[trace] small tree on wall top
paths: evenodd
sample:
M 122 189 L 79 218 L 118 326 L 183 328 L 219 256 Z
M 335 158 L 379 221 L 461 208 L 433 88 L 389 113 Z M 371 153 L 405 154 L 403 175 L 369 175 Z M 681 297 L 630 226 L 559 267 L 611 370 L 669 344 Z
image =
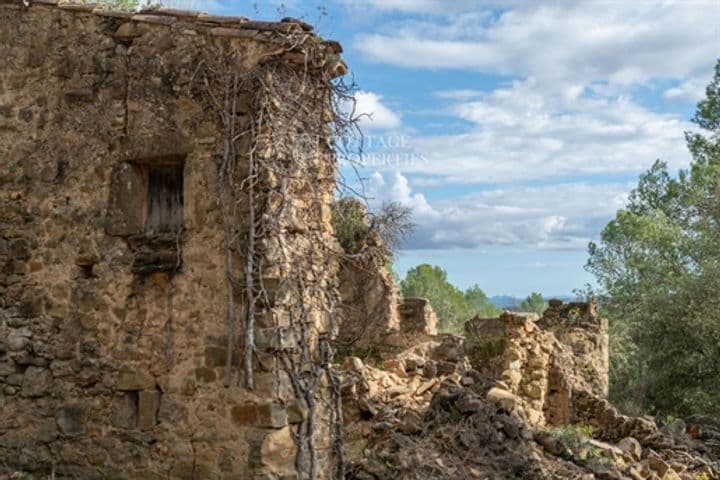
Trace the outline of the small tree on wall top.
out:
M 383 203 L 377 212 L 368 212 L 365 206 L 360 200 L 350 197 L 344 197 L 334 203 L 332 209 L 332 222 L 335 234 L 345 253 L 349 255 L 358 255 L 372 248 L 378 249 L 385 257 L 392 257 L 399 249 L 404 239 L 412 232 L 414 225 L 411 220 L 411 213 L 410 209 L 396 202 L 389 202 Z

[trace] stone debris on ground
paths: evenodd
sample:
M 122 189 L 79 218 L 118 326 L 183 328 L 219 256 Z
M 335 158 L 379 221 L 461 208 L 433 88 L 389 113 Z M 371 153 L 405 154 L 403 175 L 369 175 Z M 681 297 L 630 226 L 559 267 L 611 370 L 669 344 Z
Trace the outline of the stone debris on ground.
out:
M 680 420 L 660 429 L 651 418 L 635 418 L 620 414 L 604 397 L 608 379 L 596 375 L 607 375 L 606 322 L 598 318 L 592 304 L 574 304 L 574 309 L 556 302 L 545 317 L 507 312 L 496 319 L 473 319 L 467 327 L 475 333 L 466 337 L 449 335 L 419 336 L 419 343 L 386 359 L 346 357 L 336 367 L 341 377 L 349 480 L 407 479 L 597 479 L 706 480 L 720 478 L 720 462 L 712 419 L 694 419 L 692 429 Z M 594 348 L 587 348 L 581 357 L 571 355 L 578 342 L 566 344 L 557 338 L 592 337 Z M 587 362 L 596 365 L 595 379 L 587 375 Z M 560 401 L 557 397 L 558 386 L 564 386 Z M 518 372 L 517 378 L 507 373 L 507 369 Z M 578 314 L 574 322 L 567 319 Z

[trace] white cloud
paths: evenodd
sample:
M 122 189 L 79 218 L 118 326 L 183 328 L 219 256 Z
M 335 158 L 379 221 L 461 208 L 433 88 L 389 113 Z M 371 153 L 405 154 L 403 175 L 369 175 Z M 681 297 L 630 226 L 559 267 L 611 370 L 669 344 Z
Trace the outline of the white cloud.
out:
M 677 115 L 651 112 L 626 97 L 605 98 L 587 94 L 577 97 L 548 95 L 536 80 L 528 79 L 474 98 L 451 100 L 446 112 L 469 123 L 460 133 L 409 138 L 406 143 L 415 153 L 414 158 L 423 159 L 402 164 L 402 172 L 423 175 L 425 184 L 523 182 L 547 178 L 604 174 L 638 174 L 659 157 L 674 167 L 685 166 L 689 159 L 682 132 L 693 127 L 689 122 L 679 119 Z M 387 165 L 386 171 L 397 169 L 397 165 Z
M 452 199 L 442 200 L 430 203 L 422 194 L 412 192 L 407 178 L 396 172 L 388 183 L 376 171 L 370 190 L 378 203 L 383 200 L 394 200 L 412 208 L 417 230 L 405 248 L 411 249 L 476 248 L 489 245 L 526 245 L 546 249 L 585 249 L 589 241 L 596 238 L 600 230 L 619 208 L 625 205 L 631 185 L 622 183 L 599 184 L 577 183 L 556 184 L 538 187 L 517 186 L 506 188 L 489 190 Z
M 710 81 L 710 77 L 702 77 L 698 76 L 689 79 L 672 88 L 666 89 L 662 96 L 667 99 L 684 101 L 693 103 L 698 101 L 704 97 L 706 87 Z
M 476 5 L 476 0 L 340 0 L 340 3 L 347 7 L 353 8 L 359 10 L 375 9 L 383 11 L 391 11 L 425 13 L 439 14 L 444 13 L 456 12 Z
M 394 112 L 382 102 L 382 97 L 376 93 L 363 91 L 358 91 L 355 96 L 356 101 L 354 115 L 360 118 L 360 126 L 364 129 L 390 129 L 399 127 L 401 123 L 400 116 Z
M 399 201 L 413 209 L 419 228 L 407 248 L 418 249 L 477 248 L 484 245 L 526 245 L 546 249 L 584 249 L 625 201 L 635 181 L 626 182 L 661 158 L 675 168 L 686 166 L 690 158 L 684 142 L 684 132 L 694 126 L 676 113 L 653 111 L 634 96 L 638 87 L 655 92 L 656 97 L 685 101 L 697 101 L 716 60 L 720 38 L 720 13 L 715 0 L 644 0 L 624 2 L 561 0 L 557 2 L 497 1 L 487 3 L 458 1 L 451 4 L 429 0 L 343 0 L 382 11 L 402 11 L 406 15 L 386 15 L 375 30 L 359 36 L 354 45 L 368 60 L 404 67 L 438 70 L 458 69 L 468 77 L 460 90 L 440 81 L 437 92 L 429 92 L 442 106 L 427 114 L 459 128 L 441 130 L 448 133 L 410 137 L 406 146 L 417 160 L 401 164 L 379 165 L 370 189 L 379 198 Z M 510 78 L 489 90 L 473 89 L 470 80 L 475 77 L 486 84 L 478 72 Z M 449 185 L 493 186 L 476 194 L 451 195 Z M 438 200 L 428 194 L 435 187 L 443 188 Z M 656 85 L 677 85 L 664 91 Z M 499 3 L 503 9 L 491 11 Z
M 715 0 L 678 1 L 652 0 L 625 2 L 609 2 L 601 0 L 569 1 L 555 2 L 507 2 L 510 7 L 497 17 L 489 16 L 487 4 L 481 6 L 476 2 L 464 2 L 467 10 L 455 16 L 397 22 L 387 25 L 383 32 L 359 36 L 355 46 L 371 60 L 400 66 L 430 68 L 456 68 L 524 76 L 534 76 L 543 80 L 564 82 L 571 78 L 576 82 L 608 81 L 614 84 L 635 84 L 654 77 L 680 77 L 710 69 L 717 55 L 719 38 L 720 11 Z M 428 0 L 424 2 L 403 1 L 399 3 L 416 5 L 418 11 L 424 11 L 422 5 L 439 3 Z M 370 5 L 380 8 L 393 2 L 369 0 Z
M 455 90 L 443 90 L 435 92 L 435 96 L 439 98 L 445 99 L 458 100 L 466 100 L 481 97 L 486 93 L 480 90 L 464 89 L 459 89 Z
M 491 2 L 505 7 L 500 14 L 491 14 L 489 4 L 455 2 L 451 7 L 463 10 L 454 16 L 432 10 L 433 0 L 399 0 L 407 11 L 430 13 L 391 21 L 376 32 L 360 36 L 355 46 L 371 60 L 403 66 L 437 69 L 460 69 L 513 76 L 515 81 L 486 92 L 471 89 L 435 91 L 434 96 L 446 104 L 443 112 L 468 123 L 451 133 L 414 138 L 410 146 L 423 161 L 411 162 L 402 172 L 425 175 L 427 182 L 485 183 L 522 181 L 559 176 L 583 176 L 599 174 L 637 174 L 659 157 L 676 167 L 686 165 L 689 158 L 682 133 L 693 126 L 677 115 L 651 111 L 632 98 L 636 86 L 652 87 L 654 80 L 674 79 L 679 85 L 664 92 L 664 97 L 685 101 L 696 100 L 709 73 L 716 59 L 720 37 L 720 8 L 710 8 L 717 0 L 608 2 L 603 0 L 544 2 Z M 394 1 L 357 0 L 353 3 L 384 10 L 395 5 Z

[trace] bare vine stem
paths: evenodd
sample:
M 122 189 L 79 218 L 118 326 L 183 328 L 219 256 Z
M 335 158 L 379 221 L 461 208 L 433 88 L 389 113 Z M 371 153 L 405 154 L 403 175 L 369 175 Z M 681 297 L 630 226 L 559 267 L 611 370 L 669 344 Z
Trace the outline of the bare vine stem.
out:
M 345 477 L 340 386 L 329 362 L 332 355 L 330 343 L 319 330 L 318 315 L 333 320 L 337 298 L 331 278 L 341 250 L 329 239 L 324 211 L 333 187 L 351 189 L 340 176 L 338 187 L 336 164 L 326 160 L 340 155 L 355 168 L 359 158 L 351 153 L 352 145 L 362 146 L 362 137 L 355 114 L 354 86 L 335 79 L 317 59 L 326 58 L 321 42 L 311 35 L 295 33 L 287 36 L 285 46 L 242 73 L 233 66 L 243 64 L 238 53 L 228 49 L 226 57 L 217 62 L 203 58 L 192 74 L 190 90 L 205 99 L 204 105 L 217 112 L 222 130 L 223 145 L 218 167 L 218 201 L 222 219 L 227 289 L 227 348 L 225 360 L 225 386 L 232 386 L 238 339 L 238 320 L 242 319 L 242 375 L 244 387 L 251 390 L 256 387 L 256 375 L 268 371 L 268 360 L 273 362 L 273 395 L 281 402 L 281 375 L 289 380 L 295 401 L 307 408 L 307 415 L 291 434 L 297 446 L 296 463 L 299 480 L 315 480 L 320 474 L 317 431 L 320 422 L 329 421 L 334 455 L 333 479 L 340 480 Z M 255 324 L 261 316 L 272 319 L 273 345 L 256 346 L 260 333 Z M 294 62 L 282 57 L 286 54 L 302 58 Z M 281 314 L 289 317 L 281 323 L 277 317 Z M 266 285 L 268 277 L 279 284 Z

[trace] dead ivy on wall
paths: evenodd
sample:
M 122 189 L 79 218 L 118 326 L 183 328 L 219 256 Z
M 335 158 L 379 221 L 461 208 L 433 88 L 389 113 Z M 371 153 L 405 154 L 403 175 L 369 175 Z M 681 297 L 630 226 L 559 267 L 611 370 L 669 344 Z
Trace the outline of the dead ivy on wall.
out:
M 335 460 L 332 479 L 344 479 L 344 454 L 340 384 L 330 365 L 335 306 L 339 299 L 331 282 L 339 255 L 343 254 L 329 232 L 329 209 L 337 174 L 336 157 L 347 155 L 351 162 L 357 162 L 357 152 L 350 150 L 362 144 L 353 99 L 355 87 L 337 79 L 339 58 L 312 34 L 288 35 L 284 47 L 242 74 L 231 66 L 242 64 L 239 52 L 229 49 L 219 61 L 202 60 L 193 75 L 191 94 L 217 113 L 223 133 L 223 148 L 218 161 L 218 201 L 224 233 L 227 289 L 227 354 L 225 368 L 225 386 L 231 386 L 235 377 L 233 356 L 238 344 L 242 345 L 241 377 L 245 388 L 255 390 L 257 373 L 273 373 L 273 395 L 280 399 L 282 378 L 288 378 L 296 401 L 307 409 L 307 416 L 292 433 L 297 447 L 296 468 L 300 479 L 316 479 L 320 473 L 316 439 L 323 419 L 327 419 Z

